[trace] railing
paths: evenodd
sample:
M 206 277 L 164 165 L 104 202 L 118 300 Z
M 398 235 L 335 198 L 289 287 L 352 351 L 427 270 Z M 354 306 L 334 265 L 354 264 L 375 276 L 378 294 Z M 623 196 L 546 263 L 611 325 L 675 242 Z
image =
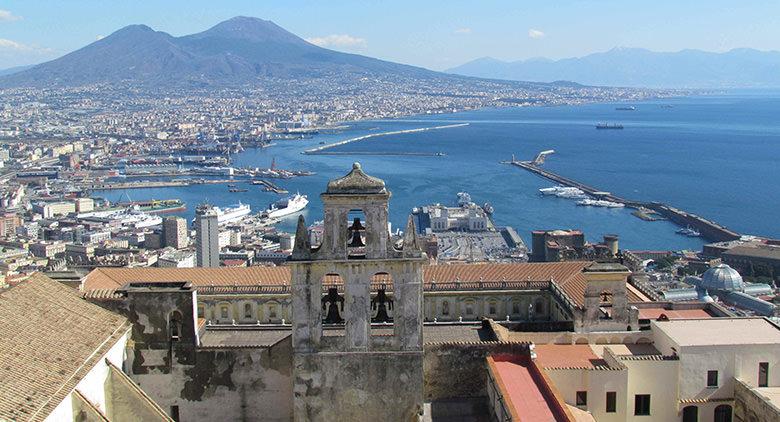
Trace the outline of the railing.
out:
M 561 300 L 568 304 L 572 301 L 552 283 L 546 280 L 540 281 L 527 280 L 523 281 L 479 281 L 429 282 L 423 284 L 423 290 L 427 292 L 460 291 L 516 290 L 550 290 L 561 292 L 556 295 L 565 297 Z M 223 285 L 219 286 L 203 285 L 196 287 L 197 292 L 202 295 L 239 294 L 291 294 L 291 285 Z M 388 293 L 393 291 L 393 283 L 380 282 L 382 283 L 371 283 L 370 289 L 375 292 L 383 289 Z M 327 293 L 329 289 L 334 288 L 340 293 L 344 293 L 344 283 L 329 283 L 322 285 L 322 292 Z

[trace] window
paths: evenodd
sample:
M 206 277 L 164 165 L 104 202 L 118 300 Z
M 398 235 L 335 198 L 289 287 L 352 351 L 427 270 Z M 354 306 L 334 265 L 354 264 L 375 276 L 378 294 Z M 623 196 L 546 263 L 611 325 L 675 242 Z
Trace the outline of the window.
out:
M 496 302 L 491 301 L 490 303 L 489 301 L 489 309 L 488 307 L 489 313 L 490 315 L 494 315 L 497 313 L 496 306 Z
M 227 305 L 223 305 L 220 307 L 221 317 L 223 319 L 227 319 L 228 317 L 228 307 Z
M 512 313 L 515 314 L 519 314 L 520 312 L 520 304 L 517 302 L 513 302 L 512 305 Z
M 442 304 L 442 315 L 449 315 L 449 302 L 447 301 L 443 301 Z
M 252 308 L 251 304 L 247 303 L 244 306 L 244 317 L 247 318 L 252 318 Z
M 277 318 L 277 314 L 276 305 L 270 305 L 269 308 L 269 318 Z
M 759 365 L 758 383 L 758 387 L 768 387 L 768 382 L 769 362 L 760 362 Z
M 732 407 L 729 405 L 720 405 L 715 408 L 714 415 L 714 422 L 732 422 Z
M 636 394 L 635 397 L 635 408 L 634 415 L 640 415 L 638 416 L 646 415 L 650 415 L 650 400 L 651 396 L 648 394 Z
M 197 309 L 198 317 L 199 318 L 204 318 L 205 316 L 205 309 L 204 305 L 198 305 Z
M 171 419 L 176 422 L 179 422 L 180 418 L 179 411 L 179 407 L 178 405 L 174 405 L 172 406 L 171 407 Z
M 615 413 L 616 411 L 616 392 L 612 391 L 608 392 L 606 392 L 606 412 L 609 413 Z
M 696 406 L 688 406 L 683 409 L 683 413 L 682 420 L 684 422 L 698 422 L 698 407 Z
M 473 304 L 471 303 L 466 303 L 466 307 L 465 311 L 466 315 L 472 315 L 473 313 Z
M 576 406 L 587 406 L 587 391 L 577 391 L 576 394 Z
M 707 373 L 707 387 L 717 387 L 718 385 L 718 371 L 716 370 L 709 370 Z

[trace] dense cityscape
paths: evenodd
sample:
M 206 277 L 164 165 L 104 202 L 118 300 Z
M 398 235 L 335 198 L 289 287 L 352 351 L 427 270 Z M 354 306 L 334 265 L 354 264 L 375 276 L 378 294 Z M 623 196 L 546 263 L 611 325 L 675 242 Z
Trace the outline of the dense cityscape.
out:
M 661 89 L 588 86 L 570 82 L 524 82 L 456 76 L 323 49 L 259 18 L 235 17 L 199 34 L 175 37 L 143 27 L 126 27 L 62 58 L 0 77 L 0 406 L 0 421 L 196 421 L 205 420 L 280 421 L 388 420 L 393 421 L 558 421 L 713 420 L 717 422 L 780 420 L 780 240 L 769 235 L 740 233 L 706 217 L 659 201 L 628 199 L 554 172 L 544 162 L 557 152 L 546 149 L 527 161 L 509 157 L 497 164 L 554 184 L 531 193 L 540 201 L 558 200 L 589 209 L 629 210 L 641 224 L 659 221 L 674 225 L 677 236 L 701 239 L 701 250 L 625 248 L 620 233 L 587 233 L 580 227 L 499 225 L 499 214 L 519 211 L 480 199 L 480 192 L 461 191 L 447 201 L 416 192 L 402 228 L 391 224 L 394 184 L 374 176 L 357 155 L 444 157 L 446 153 L 337 150 L 373 138 L 451 130 L 469 122 L 349 136 L 356 123 L 494 109 L 582 106 L 601 102 L 628 116 L 640 113 L 634 104 L 653 104 L 654 110 L 671 110 L 670 99 L 713 93 L 715 89 Z M 288 191 L 288 182 L 317 176 L 313 168 L 238 164 L 236 158 L 251 151 L 274 151 L 283 142 L 308 141 L 299 151 L 302 163 L 317 155 L 347 155 L 355 164 L 324 180 L 317 193 Z M 109 79 L 94 56 L 159 36 L 169 36 L 168 75 L 148 67 Z M 229 194 L 265 192 L 276 198 L 263 209 L 200 200 L 195 204 L 178 197 L 132 200 L 127 191 L 166 188 L 198 189 L 216 185 Z M 625 129 L 621 123 L 595 122 L 587 127 L 606 134 Z M 86 67 L 82 74 L 62 76 L 72 68 L 77 59 Z M 253 53 L 264 48 L 278 55 L 264 62 Z M 323 214 L 304 212 L 316 201 Z M 104 192 L 122 193 L 119 201 L 110 201 Z M 193 58 L 192 66 L 179 66 L 180 57 Z

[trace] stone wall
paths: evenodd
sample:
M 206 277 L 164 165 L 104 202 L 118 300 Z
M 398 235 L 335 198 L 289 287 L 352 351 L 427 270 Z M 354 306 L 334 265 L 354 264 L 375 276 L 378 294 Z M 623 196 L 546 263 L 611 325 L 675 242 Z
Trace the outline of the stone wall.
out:
M 354 353 L 345 352 L 327 353 L 296 354 L 294 359 L 295 369 L 295 420 L 348 421 L 368 421 L 372 420 L 403 421 L 414 421 L 423 413 L 419 399 L 423 394 L 422 352 L 409 351 L 403 352 L 388 352 Z
M 430 343 L 425 345 L 424 366 L 424 393 L 426 401 L 434 401 L 464 398 L 487 397 L 487 356 L 494 354 L 512 354 L 529 355 L 529 343 L 491 342 L 477 342 L 473 343 L 457 342 L 455 343 Z
M 775 405 L 745 384 L 744 382 L 737 380 L 735 384 L 735 397 L 734 420 L 737 422 L 755 422 L 780 420 L 780 409 Z

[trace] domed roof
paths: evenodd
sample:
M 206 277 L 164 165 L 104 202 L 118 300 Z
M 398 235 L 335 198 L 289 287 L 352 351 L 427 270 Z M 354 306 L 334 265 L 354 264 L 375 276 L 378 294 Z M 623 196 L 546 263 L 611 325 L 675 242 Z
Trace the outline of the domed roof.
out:
M 744 287 L 744 283 L 742 278 L 738 272 L 726 264 L 720 264 L 707 270 L 702 276 L 702 285 L 707 289 L 737 291 L 742 291 Z
M 363 172 L 360 163 L 354 162 L 351 172 L 341 178 L 332 180 L 328 182 L 327 187 L 326 194 L 387 194 L 384 181 L 375 177 L 369 176 Z

